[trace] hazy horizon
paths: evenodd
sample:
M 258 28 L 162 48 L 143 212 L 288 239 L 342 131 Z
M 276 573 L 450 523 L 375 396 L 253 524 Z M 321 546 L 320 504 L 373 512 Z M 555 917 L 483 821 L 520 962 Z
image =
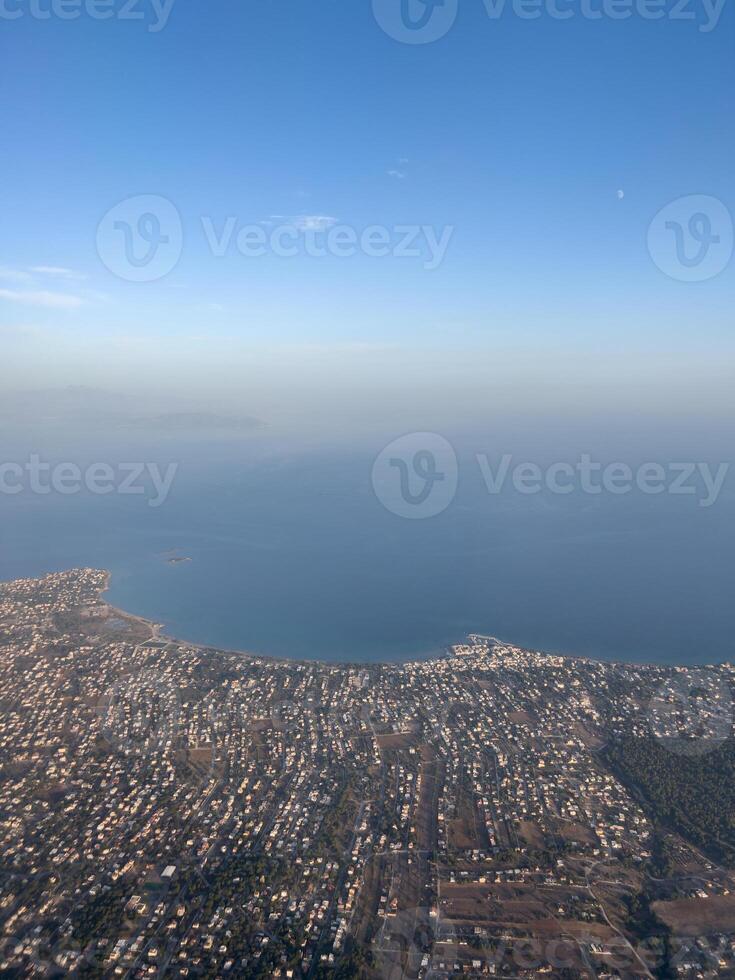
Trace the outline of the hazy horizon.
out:
M 732 255 L 735 163 L 733 9 L 719 2 L 518 0 L 470 5 L 390 0 L 340 5 L 227 3 L 216 9 L 141 0 L 137 12 L 52 2 L 52 9 L 17 3 L 0 13 L 6 98 L 0 243 L 0 548 L 6 577 L 82 561 L 112 567 L 130 603 L 196 633 L 295 652 L 351 643 L 371 654 L 423 647 L 473 627 L 527 637 L 542 646 L 683 657 L 698 635 L 723 650 L 734 630 L 729 598 L 735 398 Z M 170 545 L 195 553 L 193 562 L 172 567 L 156 557 Z

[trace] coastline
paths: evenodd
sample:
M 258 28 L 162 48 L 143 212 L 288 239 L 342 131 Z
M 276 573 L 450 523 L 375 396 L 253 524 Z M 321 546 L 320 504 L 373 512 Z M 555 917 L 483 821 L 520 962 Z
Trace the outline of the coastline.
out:
M 728 665 L 732 662 L 729 658 L 705 662 L 635 659 L 577 654 L 499 638 L 493 634 L 471 630 L 449 643 L 425 652 L 381 658 L 356 660 L 305 656 L 293 657 L 287 655 L 266 653 L 257 650 L 189 640 L 168 631 L 170 627 L 164 622 L 132 612 L 104 598 L 111 588 L 113 573 L 107 569 L 79 566 L 27 577 L 40 580 L 47 575 L 78 571 L 96 571 L 104 576 L 104 581 L 97 594 L 97 602 L 108 619 L 117 619 L 147 633 L 142 641 L 185 646 L 194 650 L 219 652 L 225 655 L 272 663 L 318 664 L 324 667 L 347 669 L 366 669 L 380 667 L 395 667 L 405 664 L 429 663 L 454 656 L 453 649 L 464 645 L 469 638 L 476 637 L 526 653 L 552 657 L 580 663 L 605 663 L 631 668 L 666 668 L 673 670 L 680 668 L 692 669 Z M 17 579 L 7 578 L 0 583 L 13 582 Z
M 102 598 L 109 590 L 113 573 L 104 569 L 105 583 L 99 594 L 100 601 L 109 614 L 147 628 L 151 633 L 148 641 L 157 640 L 189 647 L 196 650 L 220 652 L 227 655 L 274 663 L 318 664 L 327 667 L 338 667 L 343 669 L 389 667 L 404 664 L 427 663 L 451 657 L 453 647 L 473 637 L 489 640 L 498 645 L 505 645 L 531 653 L 536 653 L 582 663 L 609 663 L 633 668 L 640 667 L 693 667 L 701 665 L 658 663 L 651 661 L 632 661 L 621 659 L 607 659 L 527 647 L 492 635 L 472 631 L 453 644 L 418 656 L 397 657 L 393 659 L 351 661 L 347 660 L 327 660 L 318 658 L 290 657 L 262 653 L 251 650 L 230 648 L 207 643 L 194 642 L 166 633 L 166 624 L 135 614 L 114 605 Z
M 253 659 L 277 661 L 290 659 L 260 654 L 252 651 L 221 648 L 210 644 L 195 643 L 166 633 L 167 625 L 130 612 L 112 604 L 102 597 L 109 591 L 112 575 L 110 571 L 104 569 L 105 579 L 104 587 L 100 591 L 98 596 L 100 604 L 108 616 L 132 622 L 149 630 L 151 636 L 144 642 L 157 641 L 162 641 L 166 643 L 179 644 L 197 650 L 219 651 L 229 655 L 248 657 Z
M 112 604 L 102 597 L 109 591 L 112 575 L 110 571 L 104 569 L 105 583 L 98 596 L 100 604 L 108 616 L 131 622 L 148 630 L 151 634 L 145 642 L 157 641 L 184 646 L 194 650 L 222 653 L 226 655 L 273 663 L 317 664 L 321 666 L 348 669 L 390 666 L 416 662 L 428 662 L 449 656 L 449 649 L 433 652 L 423 657 L 389 660 L 351 661 L 333 660 L 325 660 L 317 658 L 294 658 L 262 653 L 250 650 L 234 649 L 211 644 L 190 641 L 166 633 L 167 625 L 130 612 Z
M 126 621 L 130 621 L 149 630 L 151 635 L 146 642 L 157 640 L 189 647 L 196 650 L 220 652 L 227 655 L 247 658 L 276 663 L 316 664 L 347 669 L 389 666 L 412 663 L 425 663 L 445 658 L 451 655 L 451 645 L 419 656 L 380 660 L 328 660 L 317 658 L 295 658 L 262 653 L 250 650 L 229 648 L 206 643 L 194 642 L 168 634 L 166 624 L 133 613 L 114 605 L 103 597 L 110 589 L 112 578 L 112 572 L 104 569 L 105 583 L 99 594 L 99 601 L 109 615 Z

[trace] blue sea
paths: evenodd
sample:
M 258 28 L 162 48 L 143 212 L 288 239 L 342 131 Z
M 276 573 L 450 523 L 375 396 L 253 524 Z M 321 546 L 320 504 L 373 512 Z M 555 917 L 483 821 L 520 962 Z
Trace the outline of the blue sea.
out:
M 157 445 L 115 445 L 115 458 L 177 461 L 180 468 L 168 501 L 155 510 L 140 496 L 0 494 L 0 578 L 9 580 L 82 565 L 111 570 L 110 602 L 163 624 L 171 636 L 214 646 L 291 658 L 336 661 L 390 661 L 432 655 L 473 631 L 489 633 L 528 647 L 599 658 L 640 661 L 709 663 L 732 658 L 735 615 L 732 593 L 735 502 L 730 488 L 712 508 L 700 508 L 692 497 L 488 494 L 467 456 L 455 500 L 443 513 L 425 520 L 406 520 L 388 511 L 372 492 L 371 469 L 381 442 L 294 445 L 269 437 L 180 441 Z M 75 459 L 83 463 L 109 458 L 79 445 L 50 449 L 45 459 Z M 172 556 L 192 560 L 171 564 Z

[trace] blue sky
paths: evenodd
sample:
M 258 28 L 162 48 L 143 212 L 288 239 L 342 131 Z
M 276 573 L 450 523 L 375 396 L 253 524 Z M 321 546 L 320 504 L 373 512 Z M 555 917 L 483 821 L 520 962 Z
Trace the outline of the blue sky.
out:
M 277 378 L 279 363 L 297 374 L 304 348 L 310 364 L 382 377 L 381 351 L 405 351 L 432 376 L 451 363 L 459 381 L 474 359 L 498 356 L 522 364 L 560 363 L 583 352 L 586 372 L 599 352 L 619 364 L 645 351 L 655 378 L 655 352 L 719 372 L 732 356 L 733 263 L 705 282 L 679 282 L 657 269 L 646 248 L 647 227 L 660 208 L 685 195 L 708 195 L 735 213 L 734 58 L 735 18 L 730 4 L 713 30 L 703 31 L 704 7 L 689 3 L 696 20 L 585 19 L 575 3 L 571 19 L 522 19 L 509 10 L 493 21 L 482 2 L 461 0 L 453 28 L 432 44 L 404 45 L 380 29 L 369 3 L 286 0 L 200 4 L 175 0 L 164 29 L 153 32 L 151 6 L 140 0 L 146 20 L 35 19 L 22 0 L 5 0 L 4 7 L 24 14 L 0 25 L 4 93 L 0 241 L 0 323 L 6 351 L 5 372 L 15 385 L 134 378 L 174 367 L 178 378 L 256 363 Z M 451 240 L 439 267 L 428 271 L 418 258 L 337 257 L 212 255 L 202 229 L 202 216 L 219 228 L 230 215 L 241 225 L 329 220 L 358 230 L 370 225 L 452 227 Z M 174 270 L 149 284 L 123 281 L 104 267 L 95 245 L 99 221 L 117 202 L 142 193 L 172 200 L 183 224 L 183 251 Z

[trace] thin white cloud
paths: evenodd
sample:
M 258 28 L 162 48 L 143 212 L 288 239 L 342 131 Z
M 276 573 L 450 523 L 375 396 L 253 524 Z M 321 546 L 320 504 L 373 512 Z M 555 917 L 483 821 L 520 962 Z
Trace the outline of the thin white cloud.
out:
M 270 217 L 272 221 L 279 221 L 294 227 L 301 232 L 312 231 L 325 231 L 337 224 L 338 219 L 334 217 L 323 215 L 297 215 L 293 216 L 273 215 Z
M 84 300 L 77 296 L 43 290 L 22 290 L 0 289 L 0 298 L 23 305 L 68 310 L 79 308 L 84 304 Z
M 29 273 L 23 270 L 0 266 L 0 280 L 22 283 L 31 281 L 32 277 Z
M 55 266 L 46 266 L 43 265 L 31 267 L 30 271 L 41 276 L 77 281 L 83 280 L 87 278 L 84 274 L 68 268 Z
M 405 179 L 407 175 L 405 171 L 405 167 L 409 162 L 408 158 L 402 157 L 397 160 L 397 165 L 386 171 L 387 175 L 395 179 L 401 180 Z

